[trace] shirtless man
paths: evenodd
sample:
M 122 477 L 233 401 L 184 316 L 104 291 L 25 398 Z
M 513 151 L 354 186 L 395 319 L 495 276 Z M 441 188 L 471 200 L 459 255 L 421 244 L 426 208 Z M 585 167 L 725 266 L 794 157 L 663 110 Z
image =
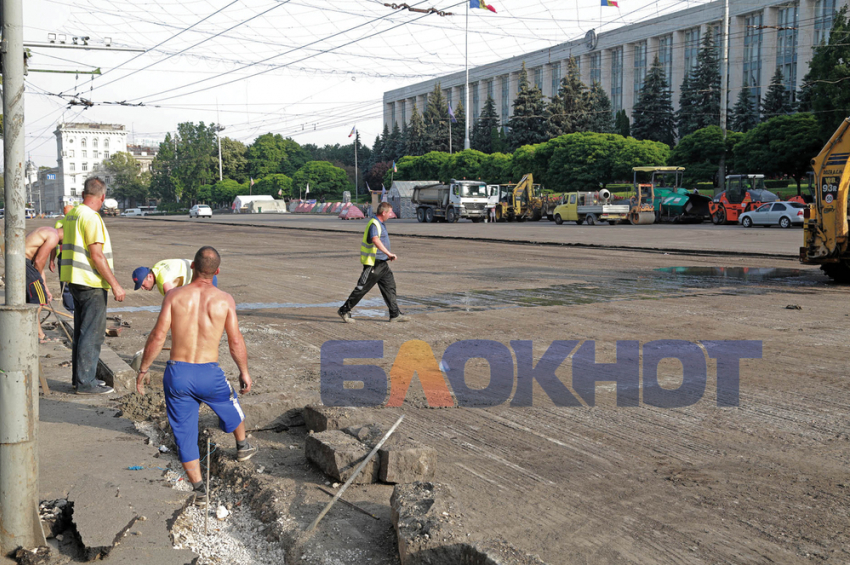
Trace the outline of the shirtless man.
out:
M 220 256 L 214 248 L 206 246 L 198 250 L 192 263 L 193 280 L 190 284 L 174 289 L 166 294 L 159 317 L 146 343 L 137 379 L 137 391 L 144 395 L 144 381 L 150 382 L 148 370 L 162 348 L 170 329 L 172 338 L 171 354 L 163 378 L 168 420 L 174 433 L 181 461 L 194 490 L 195 504 L 203 507 L 206 503 L 206 493 L 199 464 L 198 431 L 200 402 L 206 403 L 219 416 L 221 429 L 227 433 L 233 433 L 237 444 L 237 460 L 241 462 L 250 459 L 259 449 L 247 442 L 243 413 L 236 395 L 218 364 L 219 348 L 222 333 L 226 331 L 231 356 L 240 370 L 241 394 L 249 393 L 252 384 L 247 365 L 247 351 L 238 324 L 233 296 L 213 287 L 213 277 L 219 272 Z
M 25 244 L 27 303 L 40 305 L 38 314 L 40 315 L 44 305 L 51 301 L 53 297 L 45 283 L 44 270 L 49 263 L 50 272 L 55 272 L 55 262 L 57 246 L 61 243 L 64 231 L 49 227 L 40 227 L 26 235 Z M 44 343 L 46 338 L 40 324 L 38 324 L 39 341 Z

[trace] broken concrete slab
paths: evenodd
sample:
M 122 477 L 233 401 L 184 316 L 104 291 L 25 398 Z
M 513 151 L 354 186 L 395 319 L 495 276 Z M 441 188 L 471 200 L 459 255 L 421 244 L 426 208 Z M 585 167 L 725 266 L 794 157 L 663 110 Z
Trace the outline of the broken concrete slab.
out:
M 135 381 L 136 375 L 132 368 L 107 345 L 103 344 L 101 350 L 96 373 L 96 378 L 104 381 L 108 385 L 113 387 L 118 394 L 122 394 L 135 391 Z M 73 336 L 73 321 L 65 320 L 61 320 L 70 335 Z
M 342 431 L 354 437 L 372 449 L 381 439 L 384 435 L 384 431 L 381 426 L 374 424 L 370 424 L 363 426 L 350 426 L 342 429 Z
M 379 480 L 388 483 L 411 483 L 419 481 L 431 481 L 435 476 L 438 458 L 436 449 L 411 440 L 405 440 L 391 445 L 384 445 L 379 451 L 378 455 L 380 468 L 379 473 Z
M 105 557 L 123 536 L 124 532 L 131 527 L 138 517 L 135 510 L 126 499 L 121 499 L 119 486 L 104 478 L 87 475 L 79 480 L 69 492 L 68 500 L 72 505 L 72 521 L 75 525 L 84 549 L 86 561 Z
M 246 430 L 260 430 L 283 431 L 295 425 L 303 424 L 302 412 L 303 408 L 303 401 L 294 398 L 290 393 L 254 393 L 240 397 L 240 404 L 245 414 Z
M 327 475 L 343 482 L 348 480 L 352 475 L 357 467 L 369 453 L 369 448 L 353 437 L 339 430 L 329 430 L 307 436 L 305 446 L 305 456 Z M 354 482 L 358 484 L 366 484 L 376 482 L 379 468 L 376 456 L 364 468 Z
M 308 431 L 319 432 L 323 432 L 327 430 L 338 430 L 355 424 L 356 423 L 351 412 L 341 408 L 318 405 L 309 405 L 304 408 L 303 416 L 305 424 Z

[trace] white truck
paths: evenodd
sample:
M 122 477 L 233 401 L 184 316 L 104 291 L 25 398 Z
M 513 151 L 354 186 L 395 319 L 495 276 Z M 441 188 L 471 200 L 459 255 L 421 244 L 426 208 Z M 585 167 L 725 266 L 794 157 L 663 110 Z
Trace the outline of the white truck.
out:
M 101 216 L 118 216 L 119 214 L 118 203 L 116 199 L 110 198 L 106 198 L 102 206 L 101 211 Z
M 483 181 L 453 180 L 448 184 L 439 184 L 419 186 L 414 187 L 411 202 L 415 208 L 418 221 L 430 223 L 436 221 L 456 222 L 461 218 L 467 218 L 477 223 L 487 219 L 490 189 Z

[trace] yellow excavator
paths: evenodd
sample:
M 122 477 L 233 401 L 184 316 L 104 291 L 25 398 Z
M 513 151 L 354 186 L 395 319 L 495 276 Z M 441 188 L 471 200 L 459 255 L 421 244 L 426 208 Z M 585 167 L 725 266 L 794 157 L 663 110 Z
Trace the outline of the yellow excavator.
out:
M 812 161 L 814 176 L 813 201 L 804 212 L 804 244 L 800 249 L 800 261 L 805 264 L 819 264 L 823 272 L 837 282 L 850 283 L 850 250 L 848 250 L 848 196 L 850 192 L 850 167 L 847 166 L 850 155 L 850 118 L 846 118 L 841 124 L 821 151 Z
M 530 173 L 523 176 L 518 184 L 500 185 L 500 197 L 495 212 L 497 221 L 523 221 L 527 220 L 536 221 L 540 220 L 543 214 L 542 202 L 540 186 L 533 183 L 533 175 Z

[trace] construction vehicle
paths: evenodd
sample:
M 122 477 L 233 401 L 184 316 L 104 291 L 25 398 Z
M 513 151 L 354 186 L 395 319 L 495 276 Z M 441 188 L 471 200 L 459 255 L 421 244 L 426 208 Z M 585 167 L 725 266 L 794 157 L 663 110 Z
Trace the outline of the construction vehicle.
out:
M 499 200 L 496 206 L 496 221 L 523 221 L 527 220 L 536 221 L 540 220 L 542 216 L 542 201 L 540 189 L 540 184 L 533 184 L 533 175 L 529 173 L 523 176 L 518 184 L 500 185 L 500 191 Z
M 812 161 L 814 172 L 814 200 L 804 212 L 804 244 L 799 250 L 801 263 L 820 265 L 823 272 L 836 282 L 850 283 L 850 250 L 848 250 L 848 198 L 850 183 L 850 169 L 847 165 L 850 154 L 850 118 L 844 120 L 821 151 Z
M 806 194 L 798 195 L 788 198 L 787 202 L 797 202 L 803 204 L 810 204 L 814 202 L 814 171 L 808 171 L 805 185 L 806 187 Z
M 436 221 L 456 222 L 461 218 L 468 218 L 477 223 L 486 220 L 488 212 L 487 208 L 490 191 L 483 181 L 451 180 L 450 184 L 438 184 L 419 186 L 414 187 L 411 203 L 415 206 L 418 221 L 430 223 Z
M 542 195 L 542 209 L 541 211 L 542 217 L 546 217 L 547 220 L 551 221 L 555 221 L 555 209 L 559 206 L 566 203 L 567 194 L 563 193 L 554 193 Z
M 639 200 L 651 203 L 654 216 L 653 222 L 647 222 L 645 218 L 641 223 L 665 222 L 684 223 L 700 223 L 709 218 L 710 214 L 709 210 L 710 198 L 698 194 L 697 190 L 689 191 L 681 186 L 685 168 L 672 166 L 633 167 L 635 192 L 634 205 Z M 642 209 L 629 219 L 638 219 L 639 214 L 649 212 L 648 206 L 642 203 Z M 637 197 L 638 191 L 643 195 L 652 193 L 651 198 Z
M 603 189 L 598 192 L 578 192 L 569 194 L 565 199 L 564 203 L 554 209 L 554 222 L 560 226 L 564 221 L 574 221 L 580 225 L 584 223 L 590 226 L 594 225 L 601 221 L 606 221 L 613 225 L 627 218 L 630 208 L 629 204 L 612 204 L 613 196 L 607 189 Z
M 640 184 L 635 183 L 635 195 L 631 197 L 627 216 L 629 221 L 633 225 L 644 225 L 656 223 L 656 217 L 654 187 L 652 183 Z
M 708 204 L 712 222 L 716 225 L 722 225 L 728 223 L 737 223 L 741 214 L 759 207 L 763 204 L 779 200 L 777 195 L 765 189 L 763 174 L 738 174 L 726 176 L 726 190 L 714 196 L 713 200 Z
M 110 198 L 106 198 L 103 204 L 100 212 L 102 216 L 118 216 L 119 214 L 118 203 L 116 199 Z

